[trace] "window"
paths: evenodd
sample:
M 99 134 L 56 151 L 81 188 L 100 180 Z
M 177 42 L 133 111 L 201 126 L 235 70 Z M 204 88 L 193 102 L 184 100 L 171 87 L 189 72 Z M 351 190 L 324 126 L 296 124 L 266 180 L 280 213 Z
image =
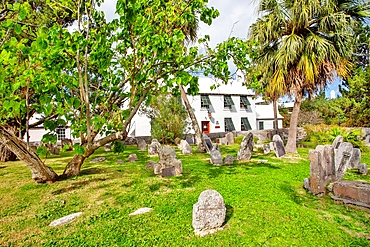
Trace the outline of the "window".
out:
M 235 128 L 231 118 L 225 118 L 224 121 L 225 128 L 225 132 L 229 132 L 235 130 Z
M 60 127 L 56 129 L 57 136 L 57 140 L 60 141 L 66 139 L 65 134 L 65 129 L 64 127 Z
M 231 108 L 234 104 L 233 100 L 232 100 L 231 96 L 229 96 L 225 95 L 224 98 L 224 108 Z
M 259 123 L 259 130 L 264 130 L 264 122 L 262 121 L 260 122 Z
M 250 107 L 251 105 L 247 97 L 248 96 L 240 96 L 240 107 L 241 109 L 245 109 L 249 111 L 251 111 L 251 107 Z
M 250 130 L 252 129 L 249 122 L 248 118 L 241 118 L 241 131 L 245 131 Z
M 201 95 L 201 108 L 204 108 L 209 109 L 209 108 L 212 104 L 210 100 L 208 95 Z

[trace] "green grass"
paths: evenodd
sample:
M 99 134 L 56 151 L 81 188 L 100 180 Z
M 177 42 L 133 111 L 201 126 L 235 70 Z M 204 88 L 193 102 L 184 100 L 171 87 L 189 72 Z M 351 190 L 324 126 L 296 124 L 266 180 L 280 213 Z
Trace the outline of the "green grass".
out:
M 123 154 L 116 155 L 99 150 L 83 164 L 81 176 L 75 177 L 52 184 L 37 185 L 32 180 L 28 168 L 20 162 L 0 163 L 0 245 L 5 246 L 213 246 L 370 246 L 370 213 L 354 207 L 336 203 L 327 196 L 319 198 L 307 193 L 302 187 L 304 178 L 309 176 L 308 149 L 299 149 L 300 156 L 277 159 L 273 154 L 265 155 L 255 152 L 250 162 L 235 162 L 233 166 L 225 167 L 217 167 L 209 164 L 209 155 L 205 154 L 183 155 L 178 152 L 176 157 L 183 162 L 183 175 L 178 177 L 160 178 L 153 175 L 153 171 L 144 170 L 147 160 L 159 159 L 148 157 L 146 151 L 138 151 L 136 147 L 128 146 Z M 224 230 L 202 238 L 194 235 L 192 225 L 192 208 L 201 192 L 208 189 L 214 189 L 221 193 L 227 206 L 227 216 Z M 71 155 L 69 152 L 46 159 L 47 163 L 60 174 Z M 84 214 L 71 223 L 57 227 L 49 227 L 50 222 L 65 215 L 83 210 Z M 223 156 L 237 154 L 238 145 L 220 146 Z M 154 211 L 138 216 L 127 216 L 140 207 L 151 207 Z M 361 176 L 351 170 L 345 177 L 351 179 L 360 179 L 370 182 L 370 176 Z M 108 160 L 97 164 L 90 164 L 89 160 L 104 155 Z M 130 153 L 136 153 L 140 161 L 128 164 L 127 158 Z M 364 153 L 362 159 L 370 161 L 370 153 Z M 125 164 L 117 164 L 117 159 L 123 159 Z M 259 160 L 268 160 L 264 164 Z

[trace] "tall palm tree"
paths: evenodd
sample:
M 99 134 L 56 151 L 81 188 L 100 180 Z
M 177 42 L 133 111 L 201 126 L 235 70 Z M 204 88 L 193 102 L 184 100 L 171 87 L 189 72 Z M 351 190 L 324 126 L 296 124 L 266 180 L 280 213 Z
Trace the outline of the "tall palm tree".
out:
M 283 94 L 287 93 L 295 98 L 293 110 L 291 117 L 288 140 L 286 151 L 292 153 L 297 153 L 296 140 L 298 116 L 302 99 L 305 94 L 312 94 L 323 88 L 337 76 L 344 77 L 348 76 L 352 65 L 350 60 L 356 44 L 354 30 L 357 20 L 354 15 L 345 10 L 346 3 L 355 1 L 319 0 L 262 0 L 258 11 L 263 15 L 250 28 L 249 35 L 251 39 L 256 41 L 260 44 L 258 47 L 259 55 L 254 61 L 270 88 L 279 88 L 286 89 L 278 92 Z M 367 13 L 363 12 L 362 14 L 357 11 L 358 16 L 366 17 Z M 358 6 L 365 6 L 365 2 Z

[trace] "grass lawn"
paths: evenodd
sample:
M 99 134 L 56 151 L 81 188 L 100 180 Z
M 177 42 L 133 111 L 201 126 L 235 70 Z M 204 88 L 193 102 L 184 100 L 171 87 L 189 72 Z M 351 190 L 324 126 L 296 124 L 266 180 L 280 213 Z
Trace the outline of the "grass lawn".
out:
M 144 170 L 147 160 L 159 159 L 148 157 L 146 151 L 138 151 L 136 146 L 128 146 L 123 154 L 116 154 L 99 150 L 84 163 L 80 176 L 50 184 L 37 185 L 33 182 L 29 169 L 21 162 L 0 163 L 0 246 L 213 246 L 370 246 L 370 212 L 350 206 L 336 203 L 327 196 L 319 198 L 307 193 L 302 187 L 304 178 L 309 176 L 308 149 L 299 149 L 300 157 L 278 159 L 273 154 L 265 155 L 255 152 L 250 162 L 235 162 L 233 166 L 225 167 L 217 167 L 210 164 L 208 154 L 181 155 L 177 149 L 177 158 L 182 160 L 184 174 L 178 177 L 160 178 L 153 175 L 153 171 Z M 217 190 L 223 197 L 227 206 L 227 216 L 224 230 L 202 238 L 194 235 L 192 225 L 192 208 L 201 192 L 208 189 Z M 46 163 L 61 174 L 72 153 L 64 153 L 47 159 Z M 50 222 L 63 216 L 80 211 L 85 213 L 71 223 L 57 227 L 49 227 Z M 236 156 L 239 145 L 220 146 L 223 156 L 230 155 Z M 151 207 L 154 211 L 138 216 L 127 215 L 140 207 Z M 370 176 L 361 176 L 351 171 L 345 178 L 350 179 L 360 179 L 370 182 Z M 89 164 L 90 159 L 104 155 L 108 160 L 97 164 Z M 140 161 L 133 163 L 127 163 L 127 156 L 132 153 L 136 153 Z M 363 153 L 362 161 L 370 165 L 370 153 Z M 123 159 L 125 164 L 117 164 L 117 159 Z

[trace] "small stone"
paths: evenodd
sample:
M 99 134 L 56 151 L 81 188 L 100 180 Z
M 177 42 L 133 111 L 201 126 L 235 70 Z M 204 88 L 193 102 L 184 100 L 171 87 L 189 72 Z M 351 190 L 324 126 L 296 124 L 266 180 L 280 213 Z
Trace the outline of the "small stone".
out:
M 107 152 L 111 151 L 111 145 L 110 144 L 106 144 L 105 146 L 104 144 L 104 151 Z
M 142 150 L 140 151 L 146 150 L 146 147 L 147 145 L 144 139 L 137 139 L 137 144 L 138 150 Z
M 142 214 L 147 213 L 153 210 L 152 208 L 144 207 L 145 208 L 141 208 L 132 213 L 129 214 L 129 216 L 139 215 Z
M 120 160 L 117 160 L 117 164 L 123 164 L 124 163 L 122 159 L 118 159 Z
M 269 154 L 271 150 L 270 148 L 270 144 L 264 144 L 263 146 L 264 154 Z
M 50 226 L 57 226 L 66 224 L 72 221 L 76 218 L 80 216 L 80 215 L 84 213 L 82 212 L 76 212 L 78 213 L 74 213 L 63 217 L 53 221 L 48 225 Z
M 228 155 L 227 155 L 224 160 L 224 165 L 227 166 L 233 165 L 235 159 L 234 156 Z
M 128 161 L 130 162 L 134 162 L 138 160 L 138 159 L 136 154 L 130 154 L 128 157 Z
M 155 162 L 153 161 L 148 161 L 146 164 L 146 170 L 154 170 L 155 165 L 159 165 Z
M 220 151 L 216 148 L 212 148 L 214 149 L 210 152 L 211 163 L 217 166 L 222 166 L 223 162 L 222 159 L 222 155 Z
M 166 168 L 162 169 L 162 175 L 163 177 L 176 176 L 176 171 L 175 167 L 168 167 L 170 168 Z
M 148 155 L 158 155 L 161 147 L 161 145 L 158 141 L 157 139 L 153 139 L 151 143 L 151 144 L 148 145 Z
M 360 164 L 358 167 L 358 170 L 360 174 L 365 175 L 369 174 L 368 173 L 368 169 L 367 165 L 363 163 L 364 164 Z
M 305 178 L 304 181 L 304 187 L 306 190 L 310 190 L 310 182 L 309 178 Z

